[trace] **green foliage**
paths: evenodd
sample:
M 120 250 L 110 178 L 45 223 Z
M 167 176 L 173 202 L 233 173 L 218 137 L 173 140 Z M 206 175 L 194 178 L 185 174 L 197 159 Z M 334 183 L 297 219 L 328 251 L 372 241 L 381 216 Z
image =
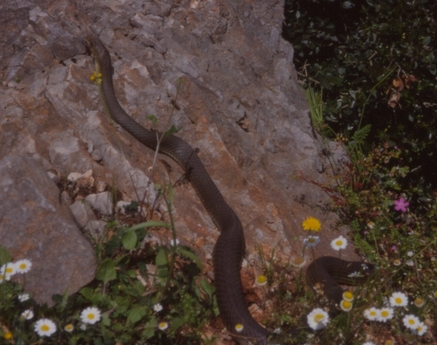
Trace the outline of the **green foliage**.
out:
M 323 89 L 325 119 L 333 130 L 351 140 L 353 133 L 367 124 L 372 124 L 372 130 L 362 148 L 364 153 L 370 152 L 374 143 L 381 144 L 387 141 L 401 149 L 403 159 L 411 168 L 410 182 L 431 190 L 437 187 L 437 171 L 434 156 L 437 149 L 437 78 L 437 57 L 435 53 L 437 32 L 437 3 L 433 1 L 395 1 L 358 0 L 349 2 L 321 0 L 286 0 L 284 35 L 293 45 L 295 52 L 295 63 L 306 89 L 312 84 Z M 392 107 L 388 105 L 390 96 L 395 92 L 400 98 Z M 413 76 L 418 82 L 405 82 L 404 76 Z M 396 84 L 403 79 L 403 88 L 400 92 Z

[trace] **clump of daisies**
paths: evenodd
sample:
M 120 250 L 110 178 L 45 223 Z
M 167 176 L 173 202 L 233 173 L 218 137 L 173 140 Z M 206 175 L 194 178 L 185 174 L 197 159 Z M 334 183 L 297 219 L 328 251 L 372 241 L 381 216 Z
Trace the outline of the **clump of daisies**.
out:
M 29 272 L 32 266 L 32 262 L 30 260 L 26 259 L 22 259 L 15 262 L 9 262 L 5 264 L 0 267 L 0 284 L 4 281 L 9 281 L 13 275 L 18 274 L 23 274 Z

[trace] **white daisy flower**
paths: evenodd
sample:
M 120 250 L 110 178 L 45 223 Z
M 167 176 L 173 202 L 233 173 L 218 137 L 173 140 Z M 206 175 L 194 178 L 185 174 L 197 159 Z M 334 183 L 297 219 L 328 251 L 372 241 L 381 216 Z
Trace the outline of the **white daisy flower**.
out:
M 419 324 L 417 328 L 418 329 L 413 330 L 413 334 L 414 333 L 418 335 L 421 336 L 425 334 L 428 328 L 424 323 L 425 322 L 419 322 Z
M 372 307 L 365 310 L 364 311 L 364 315 L 368 320 L 372 321 L 376 320 L 379 316 L 379 309 L 375 308 L 376 307 Z
M 404 293 L 400 292 L 394 292 L 391 296 L 389 300 L 391 306 L 394 307 L 402 307 L 407 305 L 408 303 L 408 298 Z
M 168 327 L 168 323 L 166 322 L 163 322 L 159 323 L 159 324 L 158 328 L 162 331 L 166 330 Z
M 101 313 L 99 309 L 95 307 L 88 307 L 81 312 L 80 317 L 82 322 L 85 323 L 90 324 L 94 324 L 100 320 L 101 318 Z
M 362 344 L 364 345 L 376 345 L 374 343 L 369 341 L 370 342 L 366 342 Z
M 23 302 L 29 300 L 30 297 L 29 294 L 25 293 L 18 295 L 18 298 L 20 302 Z
M 304 241 L 304 245 L 307 247 L 313 247 L 317 245 L 320 241 L 320 237 L 318 236 L 308 236 Z
M 21 313 L 21 316 L 27 320 L 29 320 L 33 318 L 34 316 L 34 314 L 32 310 L 28 309 Z
M 418 329 L 420 322 L 420 321 L 415 315 L 409 314 L 402 319 L 404 326 L 412 330 L 414 330 Z
M 410 257 L 411 257 L 415 254 L 414 253 L 413 251 L 409 251 L 408 253 L 407 251 L 407 255 Z
M 352 302 L 347 300 L 342 300 L 340 304 L 341 309 L 346 312 L 351 310 L 352 308 Z
M 74 328 L 73 324 L 67 324 L 64 328 L 64 330 L 70 333 L 74 330 Z
M 329 322 L 329 316 L 327 312 L 320 308 L 315 308 L 308 314 L 307 319 L 308 325 L 314 330 L 319 330 L 325 328 Z
M 15 264 L 17 269 L 17 273 L 25 273 L 29 272 L 32 266 L 32 262 L 30 260 L 26 259 L 21 259 L 23 260 L 18 260 Z
M 10 279 L 13 275 L 17 273 L 17 269 L 15 263 L 9 262 L 11 263 L 4 264 L 0 269 L 0 274 L 4 275 L 5 277 L 4 281 L 5 280 L 10 280 Z
M 159 312 L 163 310 L 163 308 L 161 304 L 160 303 L 156 303 L 158 304 L 155 304 L 153 308 L 155 312 Z
M 384 322 L 393 318 L 393 314 L 394 312 L 393 308 L 386 307 L 379 309 L 379 314 L 377 318 L 377 321 Z
M 337 238 L 331 241 L 331 246 L 334 250 L 338 251 L 347 247 L 347 239 L 341 235 Z
M 37 334 L 42 337 L 43 336 L 50 336 L 54 333 L 56 332 L 56 326 L 54 322 L 49 319 L 39 319 L 35 324 L 34 329 Z
M 235 327 L 235 329 L 237 332 L 241 332 L 244 328 L 244 327 L 243 325 L 239 323 L 239 325 L 238 323 Z

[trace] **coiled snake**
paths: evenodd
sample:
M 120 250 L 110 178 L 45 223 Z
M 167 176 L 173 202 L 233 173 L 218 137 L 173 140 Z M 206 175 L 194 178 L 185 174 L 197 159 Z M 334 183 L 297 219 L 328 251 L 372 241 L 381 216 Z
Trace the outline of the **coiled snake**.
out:
M 95 73 L 98 77 L 99 91 L 106 110 L 114 121 L 120 125 L 137 140 L 154 151 L 159 146 L 159 152 L 170 157 L 184 169 L 189 180 L 207 211 L 220 231 L 213 253 L 213 262 L 217 302 L 221 317 L 227 329 L 235 339 L 239 341 L 244 340 L 259 344 L 267 344 L 269 332 L 254 320 L 248 310 L 244 297 L 240 276 L 241 263 L 245 250 L 245 240 L 242 226 L 238 217 L 225 200 L 203 165 L 196 152 L 185 141 L 174 135 L 161 136 L 162 134 L 151 130 L 147 130 L 129 116 L 120 105 L 115 95 L 112 77 L 112 67 L 110 55 L 100 39 L 93 35 L 89 35 L 86 40 L 86 44 L 95 61 Z M 372 270 L 372 265 L 359 262 L 349 262 L 333 257 L 321 257 L 313 262 L 308 268 L 306 274 L 307 284 L 313 287 L 317 285 L 322 286 L 325 296 L 329 299 L 337 303 L 341 301 L 342 289 L 339 284 L 362 283 Z M 347 278 L 353 272 L 361 272 L 361 278 Z M 241 324 L 244 328 L 238 333 L 235 328 L 237 324 Z

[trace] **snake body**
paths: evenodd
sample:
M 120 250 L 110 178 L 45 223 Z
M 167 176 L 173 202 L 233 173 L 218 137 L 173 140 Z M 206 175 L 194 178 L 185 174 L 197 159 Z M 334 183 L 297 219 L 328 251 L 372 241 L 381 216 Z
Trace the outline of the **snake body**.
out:
M 267 344 L 267 339 L 269 332 L 255 321 L 249 312 L 244 297 L 240 275 L 241 263 L 245 249 L 245 241 L 242 225 L 237 215 L 227 203 L 213 181 L 193 148 L 178 136 L 164 134 L 146 129 L 130 117 L 119 104 L 114 91 L 112 76 L 112 67 L 110 55 L 103 43 L 95 35 L 89 35 L 85 41 L 94 59 L 95 65 L 95 72 L 99 77 L 98 85 L 102 100 L 107 111 L 113 120 L 120 125 L 137 140 L 154 151 L 158 146 L 158 152 L 170 157 L 182 167 L 205 208 L 220 231 L 213 253 L 213 263 L 217 302 L 221 317 L 227 329 L 236 340 L 242 341 L 246 340 L 260 344 Z M 307 273 L 307 281 L 309 285 L 322 284 L 324 291 L 328 292 L 330 298 L 336 298 L 341 288 L 332 276 L 344 277 L 356 270 L 361 270 L 361 262 L 352 263 L 335 258 L 323 257 L 313 262 Z M 237 324 L 243 326 L 242 331 L 236 331 Z

